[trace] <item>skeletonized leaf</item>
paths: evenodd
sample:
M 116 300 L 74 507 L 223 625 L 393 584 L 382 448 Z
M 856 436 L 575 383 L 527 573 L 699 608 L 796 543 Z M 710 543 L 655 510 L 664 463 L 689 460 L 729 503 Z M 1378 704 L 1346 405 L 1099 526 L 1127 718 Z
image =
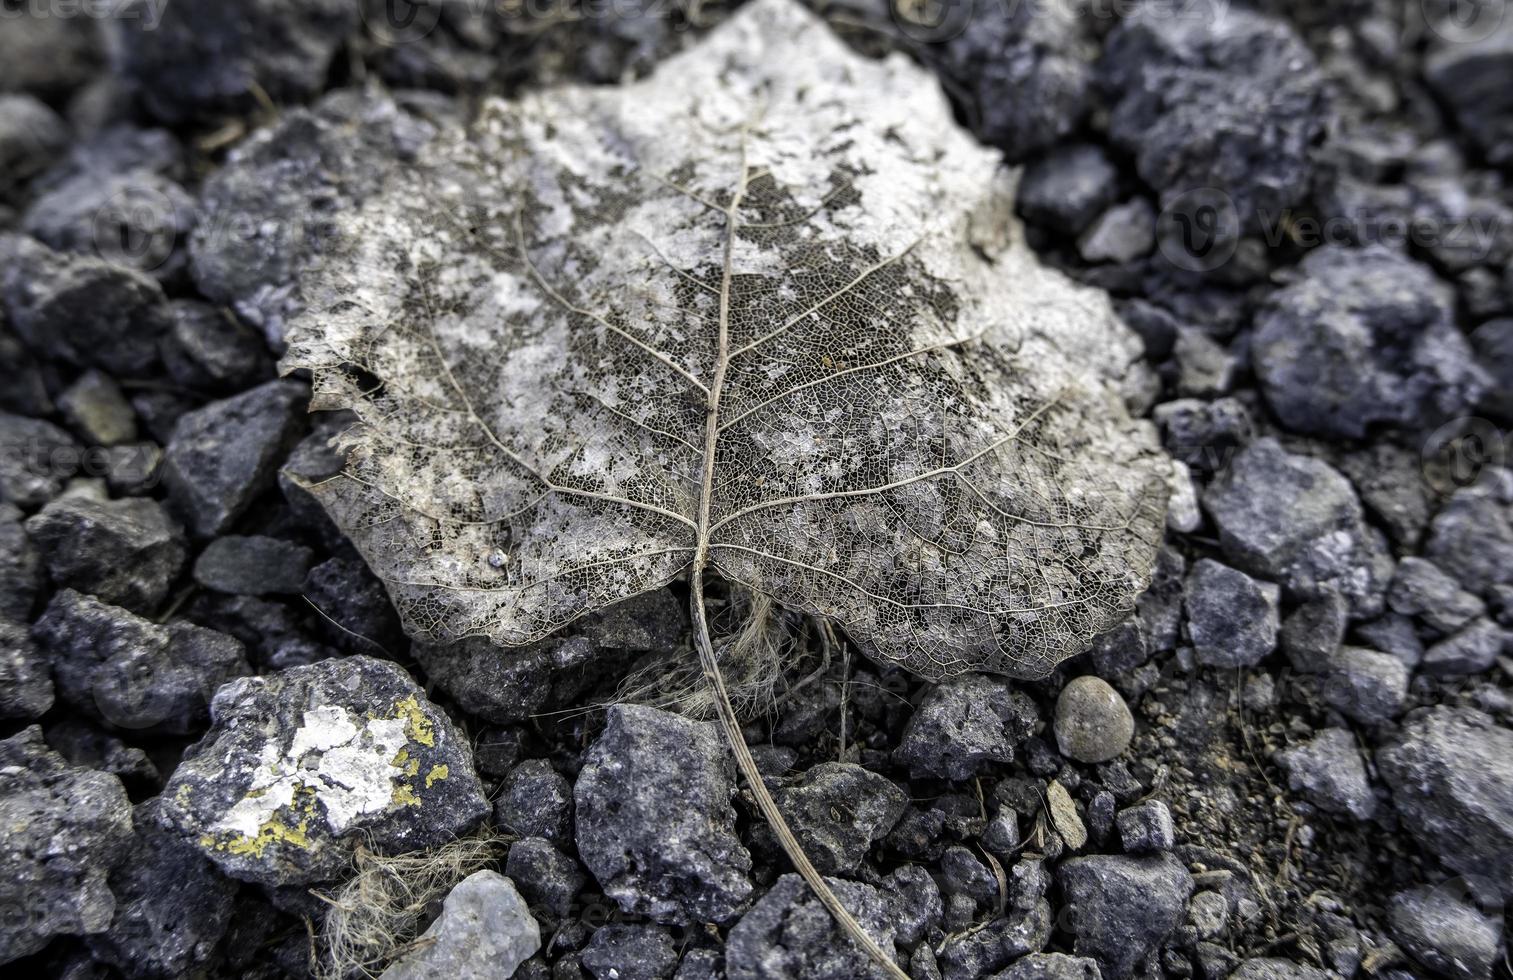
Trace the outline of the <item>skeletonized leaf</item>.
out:
M 356 409 L 348 474 L 317 488 L 326 506 L 385 582 L 411 632 L 438 641 L 482 633 L 507 646 L 533 641 L 584 613 L 662 585 L 700 562 L 789 606 L 833 619 L 876 654 L 931 677 L 972 669 L 1038 677 L 1119 620 L 1147 581 L 1165 510 L 1167 465 L 1147 424 L 1130 419 L 1120 392 L 1140 348 L 1101 296 L 1040 267 L 1016 236 L 1011 181 L 996 157 L 957 127 L 934 81 L 900 56 L 876 63 L 853 54 L 793 0 L 759 0 L 643 82 L 613 89 L 563 88 L 487 104 L 469 131 L 434 141 L 339 226 L 339 249 L 304 284 L 310 311 L 291 326 L 287 366 L 314 369 L 320 406 Z

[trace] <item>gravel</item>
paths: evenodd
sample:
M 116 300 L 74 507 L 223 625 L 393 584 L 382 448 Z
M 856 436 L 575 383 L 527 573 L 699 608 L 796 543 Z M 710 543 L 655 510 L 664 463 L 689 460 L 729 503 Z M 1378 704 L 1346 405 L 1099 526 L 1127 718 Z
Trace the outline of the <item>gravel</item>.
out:
M 539 926 L 510 879 L 491 870 L 480 870 L 463 879 L 446 895 L 441 912 L 416 942 L 423 944 L 402 957 L 380 975 L 383 980 L 420 980 L 442 976 L 459 980 L 506 980 L 542 946 Z
M 1090 763 L 1104 762 L 1119 756 L 1128 748 L 1134 733 L 1134 720 L 1125 701 L 1116 690 L 1098 677 L 1086 676 L 1075 678 L 1064 687 L 1056 703 L 1054 727 L 1057 744 L 1064 755 L 1079 762 Z

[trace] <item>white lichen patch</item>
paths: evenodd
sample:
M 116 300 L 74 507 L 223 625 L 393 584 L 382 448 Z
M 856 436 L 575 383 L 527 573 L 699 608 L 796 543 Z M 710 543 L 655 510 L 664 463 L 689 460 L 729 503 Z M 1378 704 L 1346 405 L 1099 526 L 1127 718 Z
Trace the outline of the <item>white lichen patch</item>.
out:
M 277 823 L 278 813 L 294 805 L 297 793 L 307 789 L 322 806 L 329 832 L 340 836 L 360 818 L 413 798 L 404 761 L 408 754 L 412 721 L 406 714 L 388 718 L 360 718 L 344 707 L 327 705 L 303 712 L 303 723 L 282 752 L 276 742 L 264 746 L 245 795 L 210 828 L 213 833 L 255 840 L 266 828 Z

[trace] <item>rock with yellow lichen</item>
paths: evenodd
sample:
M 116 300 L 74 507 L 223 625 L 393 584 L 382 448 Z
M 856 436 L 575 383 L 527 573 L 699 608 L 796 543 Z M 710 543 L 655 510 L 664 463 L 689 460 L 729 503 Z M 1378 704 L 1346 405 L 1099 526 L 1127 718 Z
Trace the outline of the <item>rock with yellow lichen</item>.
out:
M 359 842 L 381 853 L 402 853 L 442 843 L 474 828 L 489 811 L 463 736 L 402 669 L 384 661 L 360 656 L 325 661 L 268 676 L 240 679 L 223 687 L 211 704 L 213 727 L 203 740 L 190 751 L 165 788 L 161 820 L 236 878 L 272 886 L 301 885 L 338 878 L 348 866 Z

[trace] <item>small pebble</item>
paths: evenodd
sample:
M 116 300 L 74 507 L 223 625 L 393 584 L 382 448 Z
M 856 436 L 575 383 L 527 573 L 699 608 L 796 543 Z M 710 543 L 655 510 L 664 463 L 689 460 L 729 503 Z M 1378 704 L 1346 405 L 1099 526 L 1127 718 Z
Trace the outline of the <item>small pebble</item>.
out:
M 1056 705 L 1054 727 L 1057 743 L 1063 755 L 1080 762 L 1095 763 L 1107 761 L 1123 753 L 1130 743 L 1134 732 L 1134 722 L 1130 710 L 1118 692 L 1103 680 L 1091 675 L 1073 679 L 1062 691 Z

